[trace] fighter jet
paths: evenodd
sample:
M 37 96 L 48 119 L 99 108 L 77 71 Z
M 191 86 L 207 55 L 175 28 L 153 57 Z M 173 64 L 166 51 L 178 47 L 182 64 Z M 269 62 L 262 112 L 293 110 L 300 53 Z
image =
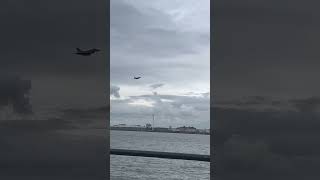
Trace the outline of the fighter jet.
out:
M 134 77 L 134 79 L 140 79 L 142 77 Z
M 80 48 L 76 48 L 77 52 L 75 54 L 81 55 L 84 56 L 89 56 L 94 53 L 97 52 L 101 51 L 100 50 L 95 48 L 87 50 L 81 50 Z

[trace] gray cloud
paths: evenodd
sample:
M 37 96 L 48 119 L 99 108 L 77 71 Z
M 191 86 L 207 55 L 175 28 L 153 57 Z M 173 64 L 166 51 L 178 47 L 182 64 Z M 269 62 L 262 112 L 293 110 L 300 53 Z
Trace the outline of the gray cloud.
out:
M 165 12 L 155 9 L 146 9 L 142 10 L 135 7 L 133 5 L 121 0 L 119 1 L 111 1 L 111 48 L 117 52 L 118 48 L 131 54 L 142 53 L 148 57 L 161 56 L 168 57 L 186 53 L 194 53 L 194 49 L 203 38 L 202 34 L 197 34 L 189 32 L 180 32 L 170 16 Z M 204 44 L 208 43 L 210 39 L 204 38 L 207 40 Z
M 151 114 L 155 114 L 157 120 L 156 122 L 158 126 L 164 126 L 168 125 L 177 126 L 189 125 L 194 126 L 198 128 L 207 128 L 209 125 L 209 97 L 198 97 L 186 96 L 168 95 L 154 94 L 152 95 L 131 96 L 129 99 L 123 100 L 111 100 L 111 123 L 114 124 L 124 123 L 131 124 L 140 124 L 142 125 L 150 121 Z M 132 103 L 142 101 L 152 103 L 152 106 L 146 106 L 142 104 L 132 105 Z
M 159 88 L 165 85 L 162 83 L 156 83 L 158 84 L 153 84 L 149 86 L 153 89 L 155 89 Z
M 111 95 L 117 98 L 120 98 L 120 92 L 119 94 L 120 88 L 120 87 L 112 85 L 110 87 L 110 95 Z
M 283 99 L 265 96 L 246 96 L 238 99 L 226 100 L 224 100 L 220 99 L 216 101 L 215 102 L 214 106 L 219 107 L 233 108 L 244 109 L 249 109 L 261 111 L 270 110 L 285 111 L 283 110 L 298 111 L 302 113 L 317 114 L 319 113 L 320 98 L 316 96 L 314 96 L 306 98 L 294 98 L 296 99 L 281 98 Z
M 296 107 L 292 105 L 291 100 L 286 99 L 282 98 L 278 98 L 267 96 L 244 96 L 246 97 L 230 99 L 226 98 L 225 99 L 221 98 L 216 98 L 218 99 L 214 102 L 213 106 L 234 108 L 243 109 L 250 109 L 258 111 L 272 110 L 275 111 L 292 110 L 296 110 Z
M 208 67 L 209 57 L 199 57 L 199 55 L 209 51 L 209 32 L 208 27 L 205 32 L 180 26 L 175 20 L 175 16 L 171 15 L 168 11 L 174 8 L 179 9 L 184 8 L 188 10 L 191 7 L 183 7 L 184 3 L 178 3 L 174 6 L 160 9 L 166 2 L 161 3 L 157 6 L 152 6 L 152 2 L 148 2 L 138 1 L 134 3 L 122 0 L 118 1 L 115 0 L 111 2 L 111 32 L 110 36 L 111 54 L 111 81 L 118 84 L 126 84 L 135 85 L 136 81 L 129 81 L 128 77 L 135 75 L 137 73 L 143 75 L 143 84 L 151 84 L 158 80 L 170 83 L 176 83 L 184 81 L 189 78 L 198 81 L 209 81 L 209 76 L 206 72 L 202 67 Z M 206 22 L 196 21 L 194 25 L 195 26 L 210 23 Z M 186 22 L 193 16 L 189 15 L 184 21 Z M 193 74 L 199 74 L 194 78 Z M 206 6 L 205 2 L 200 5 Z
M 87 108 L 75 109 L 77 108 L 62 109 L 61 112 L 60 118 L 65 119 L 73 128 L 86 129 L 102 129 L 106 128 L 106 124 L 105 121 L 109 115 L 109 106 L 100 106 L 102 107 Z
M 318 97 L 309 97 L 311 98 L 299 99 L 295 99 L 290 101 L 296 108 L 302 112 L 312 113 L 318 110 L 319 110 L 320 104 L 320 98 Z
M 4 76 L 0 76 L 0 108 L 6 106 L 11 106 L 14 113 L 21 114 L 31 114 L 32 112 L 32 108 L 31 103 L 29 98 L 29 94 L 31 89 L 31 81 L 29 80 L 24 80 L 17 76 L 12 76 L 2 75 Z

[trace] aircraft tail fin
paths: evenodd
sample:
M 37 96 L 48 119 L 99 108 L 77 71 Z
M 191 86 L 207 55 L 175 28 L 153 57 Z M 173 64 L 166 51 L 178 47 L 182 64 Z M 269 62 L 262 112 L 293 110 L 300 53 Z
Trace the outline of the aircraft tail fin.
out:
M 81 52 L 81 49 L 80 48 L 76 48 L 77 51 L 80 52 Z

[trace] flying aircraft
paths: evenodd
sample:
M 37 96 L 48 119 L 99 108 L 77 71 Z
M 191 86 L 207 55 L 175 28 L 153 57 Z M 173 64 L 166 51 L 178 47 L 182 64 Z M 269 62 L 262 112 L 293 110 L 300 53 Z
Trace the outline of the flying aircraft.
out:
M 134 79 L 140 79 L 142 77 L 134 77 Z
M 95 48 L 87 50 L 81 50 L 80 48 L 76 48 L 77 52 L 75 54 L 81 55 L 84 56 L 89 56 L 94 53 L 97 52 L 101 51 L 100 50 Z

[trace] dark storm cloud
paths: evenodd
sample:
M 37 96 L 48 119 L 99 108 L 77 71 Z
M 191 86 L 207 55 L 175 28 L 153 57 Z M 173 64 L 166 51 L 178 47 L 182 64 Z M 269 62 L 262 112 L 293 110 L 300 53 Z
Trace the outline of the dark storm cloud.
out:
M 11 106 L 13 110 L 14 113 L 21 114 L 28 114 L 32 113 L 32 106 L 29 98 L 29 94 L 32 86 L 31 85 L 31 81 L 22 79 L 18 76 L 14 76 L 0 75 L 0 110 L 5 106 Z
M 103 106 L 101 107 L 90 108 L 78 109 L 62 109 L 61 111 L 62 113 L 61 118 L 65 119 L 74 127 L 72 128 L 89 129 L 102 129 L 106 128 L 106 124 L 104 120 L 108 118 L 106 117 L 109 116 L 109 110 L 110 110 L 109 106 Z
M 246 96 L 239 98 L 230 99 L 216 98 L 219 100 L 215 100 L 215 102 L 211 105 L 214 106 L 225 107 L 241 109 L 247 109 L 249 108 L 253 110 L 261 111 L 270 110 L 277 111 L 292 110 L 296 110 L 296 108 L 291 101 L 293 100 L 291 99 L 287 100 L 289 99 L 278 98 L 267 96 Z
M 282 99 L 265 96 L 246 96 L 238 99 L 226 100 L 215 101 L 215 106 L 224 107 L 235 107 L 245 109 L 251 107 L 251 109 L 262 110 L 266 110 L 267 108 L 272 109 L 277 109 L 281 111 L 286 110 L 298 111 L 302 113 L 313 113 L 317 114 L 319 109 L 320 103 L 320 98 L 317 96 L 310 97 L 306 98 L 300 98 L 292 99 L 284 98 Z
M 290 101 L 296 108 L 302 112 L 312 113 L 319 109 L 320 105 L 320 97 L 309 97 L 311 98 L 299 99 L 295 99 Z
M 82 117 L 85 117 L 90 119 L 91 118 L 105 116 L 108 112 L 109 114 L 109 107 L 107 106 L 104 106 L 100 107 L 93 108 L 77 109 L 65 109 L 61 110 L 64 114 L 65 115 L 69 117 L 73 116 L 73 120 L 74 119 Z
M 271 134 L 284 133 L 290 131 L 293 133 L 299 131 L 304 132 L 316 132 L 319 125 L 316 115 L 303 113 L 296 111 L 267 111 L 269 110 L 261 111 L 257 111 L 250 109 L 221 108 L 217 107 L 214 111 L 217 120 L 217 128 L 223 125 L 229 126 L 229 131 L 235 131 L 232 133 L 236 133 L 240 129 L 242 133 L 255 134 L 267 134 Z M 252 127 L 252 129 L 249 128 Z
M 216 103 L 220 104 L 224 104 L 239 105 L 239 106 L 244 105 L 258 105 L 263 104 L 270 103 L 271 99 L 270 97 L 258 96 L 247 96 L 245 97 L 240 98 L 242 99 L 237 100 L 221 101 L 222 102 L 217 101 Z
M 18 131 L 22 133 L 25 132 L 31 132 L 29 131 L 38 132 L 46 132 L 53 131 L 61 129 L 67 129 L 74 128 L 74 126 L 69 122 L 63 119 L 60 119 L 56 118 L 57 119 L 36 120 L 30 120 L 26 119 L 20 120 L 2 120 L 0 123 L 1 128 L 5 129 L 8 128 L 14 128 Z

